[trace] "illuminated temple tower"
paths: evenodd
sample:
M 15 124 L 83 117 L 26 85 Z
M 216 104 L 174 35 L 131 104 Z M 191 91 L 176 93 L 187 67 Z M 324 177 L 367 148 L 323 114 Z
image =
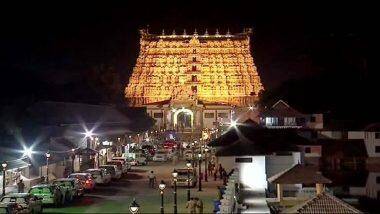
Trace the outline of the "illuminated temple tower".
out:
M 214 35 L 208 35 L 207 29 L 203 35 L 198 34 L 196 30 L 192 35 L 187 35 L 185 30 L 182 35 L 176 35 L 174 31 L 171 35 L 159 35 L 151 34 L 145 29 L 140 31 L 141 36 L 140 43 L 140 53 L 125 91 L 126 98 L 131 106 L 146 106 L 149 114 L 157 120 L 157 127 L 176 128 L 174 129 L 215 128 L 218 124 L 231 119 L 231 112 L 233 107 L 246 107 L 253 104 L 258 98 L 258 94 L 263 88 L 257 70 L 250 52 L 250 41 L 251 29 L 246 29 L 241 33 L 232 35 L 228 32 L 224 35 L 219 34 L 218 29 Z

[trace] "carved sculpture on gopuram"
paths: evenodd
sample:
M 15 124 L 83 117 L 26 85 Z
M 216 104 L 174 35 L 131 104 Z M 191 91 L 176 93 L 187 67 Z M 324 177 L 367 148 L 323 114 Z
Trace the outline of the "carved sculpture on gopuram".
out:
M 250 51 L 250 37 L 252 33 L 252 29 L 244 29 L 243 33 L 231 34 L 229 31 L 224 34 L 220 34 L 218 30 L 213 36 L 206 31 L 201 35 L 196 31 L 191 35 L 184 33 L 180 35 L 173 34 L 169 35 L 161 34 L 151 34 L 146 30 L 141 30 L 140 47 L 140 52 L 131 77 L 125 91 L 125 95 L 130 106 L 143 106 L 150 103 L 154 103 L 173 99 L 178 100 L 195 98 L 204 103 L 222 103 L 237 106 L 247 106 L 257 101 L 259 92 L 264 89 L 259 76 Z

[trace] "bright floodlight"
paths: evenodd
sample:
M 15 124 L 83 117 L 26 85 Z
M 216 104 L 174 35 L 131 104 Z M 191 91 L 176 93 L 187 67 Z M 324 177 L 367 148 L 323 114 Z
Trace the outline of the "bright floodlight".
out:
M 186 165 L 189 169 L 192 165 L 190 162 L 187 162 Z
M 201 152 L 200 154 L 199 152 L 198 157 L 201 158 L 202 156 Z
M 160 190 L 163 191 L 164 190 L 166 186 L 163 180 L 160 181 L 162 182 L 158 185 Z
M 253 110 L 254 109 L 253 106 L 249 106 L 249 110 Z
M 236 127 L 237 123 L 236 121 L 232 120 L 231 119 L 230 126 L 232 127 Z
M 91 137 L 92 137 L 93 134 L 91 130 L 89 131 L 87 131 L 84 133 L 86 138 Z
M 33 152 L 31 148 L 24 148 L 23 155 L 25 157 L 31 157 Z
M 2 168 L 5 169 L 7 166 L 7 162 L 3 162 L 2 164 Z

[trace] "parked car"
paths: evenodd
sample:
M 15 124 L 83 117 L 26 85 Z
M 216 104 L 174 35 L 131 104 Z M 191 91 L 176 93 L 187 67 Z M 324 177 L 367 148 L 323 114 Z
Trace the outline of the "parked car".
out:
M 178 174 L 177 181 L 176 185 L 178 186 L 187 187 L 188 183 L 188 169 L 186 168 L 182 168 L 180 169 L 176 169 L 176 170 Z M 190 187 L 195 187 L 197 183 L 198 175 L 197 177 L 196 171 L 194 168 L 190 168 L 189 171 L 190 174 L 189 175 L 190 180 L 189 181 Z M 174 183 L 171 184 L 174 185 Z
M 108 161 L 107 164 L 110 165 L 116 165 L 118 169 L 123 173 L 121 174 L 126 174 L 128 171 L 128 169 L 126 165 L 125 166 L 121 160 L 111 160 L 113 161 Z
M 75 178 L 79 180 L 79 182 L 84 189 L 85 190 L 93 190 L 95 187 L 95 182 L 90 173 L 73 173 L 69 175 L 68 178 Z
M 102 168 L 97 168 L 99 169 L 88 169 L 84 172 L 89 173 L 90 173 L 95 181 L 96 184 L 108 184 L 111 180 L 111 175 L 106 169 Z
M 16 203 L 0 203 L 0 213 L 9 214 L 16 214 L 18 213 L 18 209 L 21 208 L 19 207 L 21 206 Z
M 99 167 L 99 168 L 103 168 L 105 169 L 109 172 L 110 172 L 112 180 L 113 179 L 119 179 L 121 178 L 122 172 L 119 170 L 118 170 L 116 165 L 102 165 L 100 166 Z
M 42 198 L 42 204 L 45 205 L 53 205 L 57 207 L 65 203 L 65 198 L 60 188 L 57 186 L 53 184 L 39 184 L 41 185 L 37 185 L 30 188 L 29 193 L 40 198 Z
M 146 157 L 145 157 L 140 153 L 135 153 L 134 158 L 133 157 L 129 157 L 128 160 L 131 164 L 132 166 L 143 165 L 147 165 L 147 161 Z
M 83 196 L 84 192 L 84 189 L 79 180 L 75 178 L 61 178 L 53 181 L 52 183 L 57 186 L 64 192 L 66 202 L 70 202 L 77 196 Z
M 184 153 L 185 159 L 188 161 L 193 159 L 193 154 L 192 150 L 185 150 Z
M 126 166 L 129 172 L 131 169 L 131 165 L 128 161 L 128 158 L 124 157 L 113 157 L 112 160 L 121 160 L 122 161 L 125 166 L 126 164 Z
M 0 199 L 0 203 L 3 204 L 12 204 L 12 206 L 15 202 L 17 205 L 16 210 L 17 208 L 17 213 L 42 213 L 42 199 L 38 197 L 28 193 L 12 193 L 4 196 Z
M 155 155 L 153 157 L 153 161 L 162 161 L 164 162 L 168 160 L 167 153 L 164 151 L 157 151 Z

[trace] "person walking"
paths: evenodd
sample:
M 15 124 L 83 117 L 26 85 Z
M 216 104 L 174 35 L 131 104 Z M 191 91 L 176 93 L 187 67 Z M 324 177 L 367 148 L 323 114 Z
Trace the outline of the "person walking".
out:
M 149 180 L 149 186 L 150 188 L 154 188 L 154 184 L 155 184 L 156 177 L 153 171 L 151 171 L 148 176 Z
M 208 174 L 211 175 L 213 171 L 213 165 L 210 160 L 208 163 Z
M 190 199 L 188 202 L 187 200 L 186 207 L 188 209 L 188 213 L 191 214 L 195 214 L 196 212 L 196 200 L 195 202 L 194 198 L 190 198 Z
M 196 212 L 198 214 L 203 214 L 203 201 L 197 197 L 195 198 Z
M 18 189 L 18 193 L 24 193 L 25 184 L 24 184 L 22 179 L 21 178 L 17 184 Z
M 218 170 L 219 172 L 219 176 L 221 180 L 222 178 L 222 173 L 224 169 L 221 164 L 219 164 Z
M 222 171 L 222 173 L 223 185 L 227 185 L 227 178 L 228 180 L 227 174 L 224 168 Z

